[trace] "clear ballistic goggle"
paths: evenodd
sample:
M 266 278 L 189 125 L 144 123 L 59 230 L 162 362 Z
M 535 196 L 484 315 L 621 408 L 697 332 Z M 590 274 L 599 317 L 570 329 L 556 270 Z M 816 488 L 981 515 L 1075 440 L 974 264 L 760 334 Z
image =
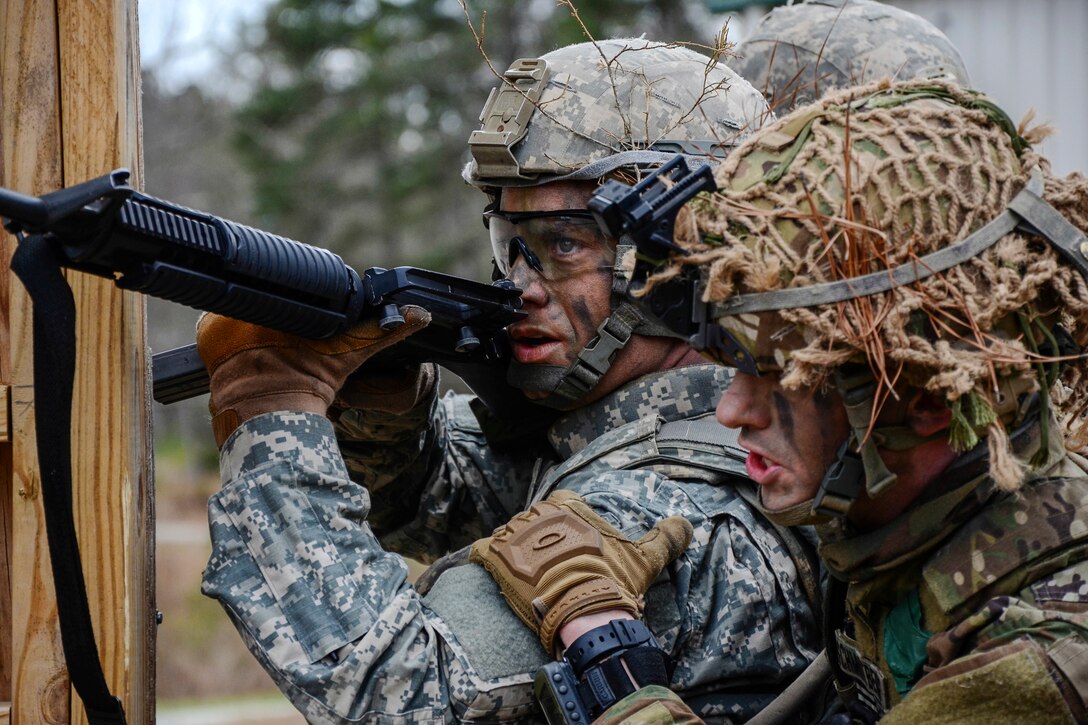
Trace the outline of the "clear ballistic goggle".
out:
M 489 232 L 497 272 L 508 277 L 519 255 L 545 280 L 563 279 L 585 274 L 612 270 L 615 260 L 615 246 L 602 232 L 591 212 L 586 209 L 565 209 L 553 211 L 509 212 L 490 210 L 484 211 L 484 222 Z

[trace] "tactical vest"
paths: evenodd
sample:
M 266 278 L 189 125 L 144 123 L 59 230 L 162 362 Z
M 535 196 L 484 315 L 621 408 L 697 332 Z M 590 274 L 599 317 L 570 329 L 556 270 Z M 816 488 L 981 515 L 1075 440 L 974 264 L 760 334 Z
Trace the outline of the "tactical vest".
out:
M 739 431 L 721 426 L 712 412 L 691 418 L 669 421 L 656 417 L 646 417 L 609 430 L 563 462 L 537 471 L 532 485 L 531 504 L 541 500 L 579 471 L 598 462 L 614 470 L 648 470 L 677 481 L 694 480 L 717 486 L 731 486 L 758 514 L 756 485 L 747 478 L 745 463 L 748 453 L 738 443 Z M 795 563 L 800 581 L 813 612 L 820 613 L 819 566 L 812 543 L 800 530 L 775 525 L 768 521 Z M 711 516 L 720 512 L 703 511 Z

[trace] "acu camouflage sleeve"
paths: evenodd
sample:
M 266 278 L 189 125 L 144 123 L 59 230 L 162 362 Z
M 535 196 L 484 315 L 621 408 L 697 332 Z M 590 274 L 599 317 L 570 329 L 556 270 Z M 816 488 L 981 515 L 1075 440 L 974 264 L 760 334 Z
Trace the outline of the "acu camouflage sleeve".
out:
M 432 393 L 408 412 L 400 415 L 354 408 L 342 411 L 335 422 L 336 437 L 347 468 L 353 479 L 367 487 L 372 500 L 372 509 L 368 522 L 376 534 L 381 537 L 415 517 L 422 492 L 441 446 L 440 432 L 443 428 L 436 394 Z
M 433 612 L 406 581 L 407 567 L 402 557 L 383 551 L 365 521 L 371 504 L 366 490 L 349 479 L 327 419 L 311 414 L 271 413 L 246 421 L 225 444 L 221 457 L 221 473 L 226 485 L 208 501 L 213 551 L 204 574 L 203 593 L 221 602 L 254 655 L 310 723 L 383 722 L 453 722 L 476 717 L 514 722 L 534 713 L 527 676 L 505 689 L 502 682 L 480 708 L 480 675 L 471 665 L 445 621 Z
M 335 426 L 339 444 L 352 479 L 366 486 L 374 504 L 368 521 L 386 548 L 425 563 L 482 538 L 525 507 L 534 459 L 493 453 L 468 405 L 472 396 L 449 394 L 441 399 L 432 397 L 406 414 L 397 416 L 373 411 L 345 410 Z

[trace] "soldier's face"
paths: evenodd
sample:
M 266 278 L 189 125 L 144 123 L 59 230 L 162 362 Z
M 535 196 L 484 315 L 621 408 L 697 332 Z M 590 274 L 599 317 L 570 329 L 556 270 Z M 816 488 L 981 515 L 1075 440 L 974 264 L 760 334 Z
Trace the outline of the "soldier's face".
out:
M 523 292 L 523 308 L 529 316 L 509 328 L 515 359 L 524 364 L 567 366 L 573 362 L 585 343 L 592 339 L 598 326 L 610 312 L 611 267 L 614 256 L 614 245 L 604 240 L 598 229 L 582 227 L 574 234 L 551 218 L 543 217 L 533 223 L 532 231 L 537 238 L 527 240 L 546 271 L 536 269 L 526 255 L 515 253 L 507 275 Z M 589 182 L 558 182 L 538 187 L 504 189 L 501 198 L 501 212 L 517 214 L 566 210 L 584 210 L 595 185 Z M 545 254 L 562 261 L 563 270 L 551 272 L 558 265 L 549 263 Z M 529 223 L 521 224 L 527 233 Z
M 849 436 L 849 426 L 842 401 L 836 392 L 810 390 L 794 391 L 782 389 L 777 373 L 757 376 L 737 372 L 731 384 L 720 400 L 716 412 L 717 420 L 725 426 L 740 429 L 739 443 L 750 452 L 745 466 L 750 477 L 760 486 L 763 505 L 774 512 L 814 498 L 824 474 L 835 459 L 838 448 Z
M 532 250 L 533 264 L 524 253 L 511 254 L 502 264 L 508 265 L 508 276 L 523 292 L 523 310 L 528 313 L 527 317 L 509 327 L 513 357 L 522 364 L 567 367 L 573 363 L 586 344 L 595 337 L 597 328 L 611 313 L 610 299 L 615 248 L 614 242 L 605 238 L 594 224 L 583 225 L 558 217 L 544 217 L 518 224 L 517 233 L 533 236 L 526 240 L 526 248 Z M 675 340 L 634 335 L 625 348 L 618 353 L 611 367 L 598 384 L 579 404 L 594 400 L 636 377 L 667 367 L 688 348 L 679 351 Z M 500 211 L 514 220 L 529 212 L 552 212 L 560 210 L 586 210 L 586 205 L 596 186 L 595 182 L 567 181 L 526 188 L 505 188 L 502 193 Z M 527 397 L 537 399 L 547 397 L 548 393 L 526 392 Z

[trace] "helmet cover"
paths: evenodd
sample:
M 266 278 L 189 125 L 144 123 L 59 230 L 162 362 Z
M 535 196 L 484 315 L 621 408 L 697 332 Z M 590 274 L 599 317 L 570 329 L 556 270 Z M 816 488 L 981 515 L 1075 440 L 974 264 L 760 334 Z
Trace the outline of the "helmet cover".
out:
M 599 179 L 621 167 L 657 166 L 679 153 L 720 156 L 769 116 L 761 94 L 724 64 L 683 46 L 640 39 L 609 39 L 566 46 L 536 59 L 519 59 L 504 75 L 504 80 L 491 94 L 481 116 L 482 127 L 471 135 L 469 145 L 473 158 L 462 173 L 467 182 L 480 187 L 532 186 L 562 179 Z
M 765 94 L 776 113 L 783 114 L 793 108 L 810 102 L 833 90 L 884 79 L 902 81 L 916 79 L 942 80 L 969 87 L 970 79 L 960 54 L 943 32 L 922 17 L 902 9 L 872 0 L 809 0 L 788 6 L 776 8 L 761 18 L 751 33 L 736 48 L 737 59 L 729 64 L 744 78 Z

